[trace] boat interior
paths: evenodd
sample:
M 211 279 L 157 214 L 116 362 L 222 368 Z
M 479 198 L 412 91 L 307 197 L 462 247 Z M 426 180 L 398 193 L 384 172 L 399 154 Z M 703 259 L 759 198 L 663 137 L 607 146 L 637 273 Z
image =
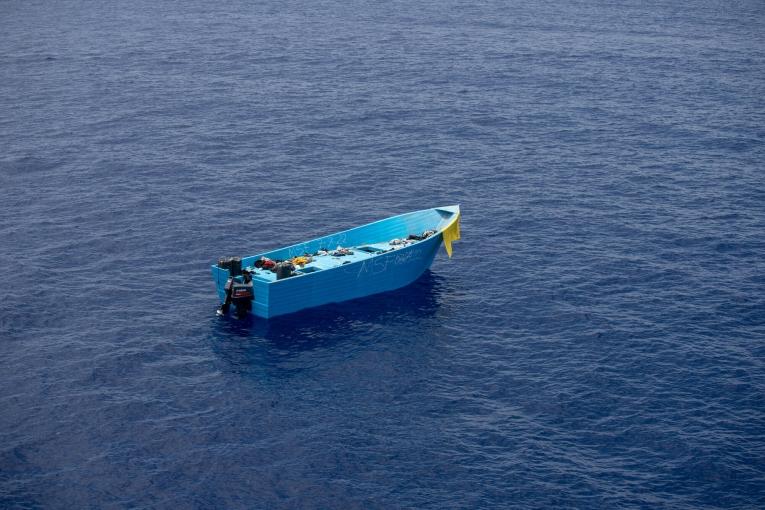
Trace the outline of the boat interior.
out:
M 391 246 L 388 242 L 382 243 L 367 244 L 360 246 L 346 248 L 347 252 L 342 255 L 332 255 L 338 250 L 321 250 L 309 256 L 309 261 L 303 265 L 295 264 L 294 276 L 299 276 L 337 267 L 364 260 L 369 259 L 379 254 L 403 248 L 420 241 L 414 241 L 405 245 L 399 245 Z M 270 282 L 277 280 L 277 274 L 269 269 L 254 267 L 254 260 L 251 265 L 243 266 L 244 270 L 250 271 L 252 278 Z

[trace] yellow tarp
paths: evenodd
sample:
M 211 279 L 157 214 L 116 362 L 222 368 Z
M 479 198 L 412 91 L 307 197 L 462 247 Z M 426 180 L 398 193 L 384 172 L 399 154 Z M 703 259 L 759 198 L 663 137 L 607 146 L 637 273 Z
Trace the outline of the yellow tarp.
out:
M 453 256 L 452 255 L 452 241 L 456 241 L 460 239 L 460 216 L 458 216 L 456 220 L 448 227 L 443 231 L 443 238 L 444 246 L 446 250 L 449 257 Z

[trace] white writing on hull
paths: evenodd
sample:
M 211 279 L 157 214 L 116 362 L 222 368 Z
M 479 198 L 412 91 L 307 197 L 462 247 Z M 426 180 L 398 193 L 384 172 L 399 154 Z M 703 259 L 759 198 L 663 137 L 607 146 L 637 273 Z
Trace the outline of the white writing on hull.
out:
M 391 266 L 395 266 L 407 264 L 414 260 L 422 258 L 424 254 L 424 250 L 413 249 L 409 249 L 377 256 L 363 261 L 358 269 L 357 278 L 364 276 L 375 275 L 386 271 Z
M 311 247 L 312 242 L 305 242 L 301 244 L 290 247 L 288 253 L 288 258 L 291 258 L 301 256 L 306 253 L 310 254 L 320 248 L 325 248 L 329 250 L 333 250 L 340 246 L 344 246 L 347 240 L 347 235 L 344 233 L 340 234 L 337 234 L 321 240 L 320 245 L 315 249 Z

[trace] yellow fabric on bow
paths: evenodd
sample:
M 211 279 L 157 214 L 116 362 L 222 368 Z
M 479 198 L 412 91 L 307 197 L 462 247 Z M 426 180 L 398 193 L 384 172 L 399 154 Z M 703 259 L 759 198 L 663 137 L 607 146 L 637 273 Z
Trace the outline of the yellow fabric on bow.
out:
M 444 246 L 446 250 L 449 257 L 451 258 L 452 254 L 452 241 L 456 241 L 460 239 L 460 215 L 458 215 L 455 221 L 452 222 L 443 232 L 443 238 Z

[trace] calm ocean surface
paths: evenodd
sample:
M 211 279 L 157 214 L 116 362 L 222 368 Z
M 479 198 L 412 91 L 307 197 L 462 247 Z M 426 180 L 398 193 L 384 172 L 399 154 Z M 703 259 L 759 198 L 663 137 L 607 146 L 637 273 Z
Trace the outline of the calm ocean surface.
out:
M 0 1 L 0 362 L 0 508 L 10 508 L 318 508 L 674 508 L 678 509 L 765 507 L 765 9 L 763 1 L 690 1 L 462 2 L 425 0 L 421 2 L 90 2 Z M 252 254 L 406 211 L 461 203 L 463 237 L 450 261 L 442 253 L 421 280 L 403 290 L 272 321 L 220 319 L 209 267 L 221 255 Z

